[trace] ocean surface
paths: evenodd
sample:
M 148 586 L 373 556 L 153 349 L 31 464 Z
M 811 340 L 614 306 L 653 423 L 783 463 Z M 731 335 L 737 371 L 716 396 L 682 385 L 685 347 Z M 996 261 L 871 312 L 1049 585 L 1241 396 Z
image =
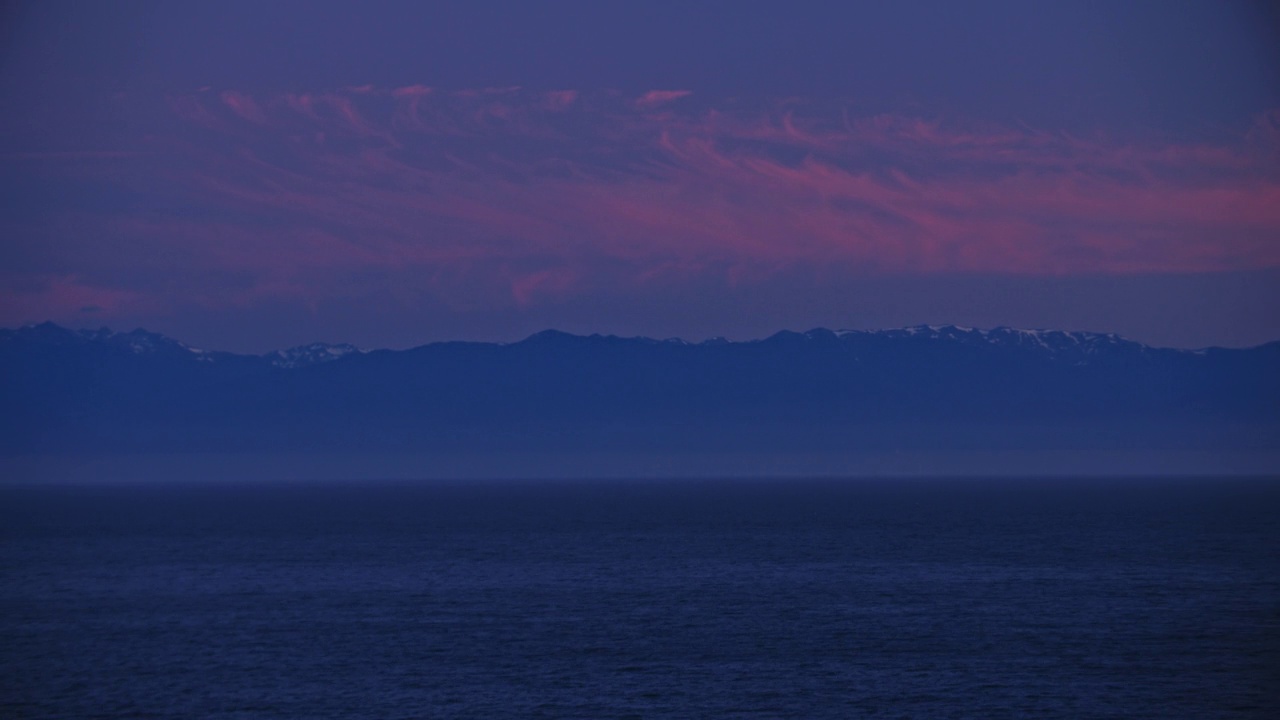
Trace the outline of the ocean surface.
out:
M 251 485 L 185 483 L 0 489 L 0 716 L 8 718 L 1280 718 L 1280 480 L 1186 479 L 1045 480 L 1020 480 L 516 481 Z

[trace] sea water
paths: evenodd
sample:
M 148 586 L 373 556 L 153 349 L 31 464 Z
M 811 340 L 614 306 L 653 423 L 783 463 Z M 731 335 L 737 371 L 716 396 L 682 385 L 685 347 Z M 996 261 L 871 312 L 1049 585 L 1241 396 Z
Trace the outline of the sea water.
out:
M 893 718 L 1000 717 L 1280 718 L 1280 481 L 1217 479 L 1026 480 L 933 479 L 440 482 L 261 485 L 157 483 L 131 485 L 0 489 L 0 715 L 5 717 L 410 718 Z

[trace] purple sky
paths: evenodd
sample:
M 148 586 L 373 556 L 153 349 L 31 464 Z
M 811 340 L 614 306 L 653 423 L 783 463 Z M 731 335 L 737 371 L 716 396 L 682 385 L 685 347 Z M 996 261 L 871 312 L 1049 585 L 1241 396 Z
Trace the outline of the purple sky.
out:
M 75 326 L 147 327 L 210 348 L 260 351 L 319 339 L 398 348 L 441 339 L 511 340 L 550 326 L 577 332 L 742 338 L 816 326 L 870 328 L 925 322 L 1117 331 L 1139 340 L 1172 346 L 1245 345 L 1280 338 L 1280 17 L 1263 2 L 1025 3 L 784 4 L 780 3 L 599 3 L 20 3 L 6 7 L 0 67 L 0 203 L 0 326 L 49 319 Z

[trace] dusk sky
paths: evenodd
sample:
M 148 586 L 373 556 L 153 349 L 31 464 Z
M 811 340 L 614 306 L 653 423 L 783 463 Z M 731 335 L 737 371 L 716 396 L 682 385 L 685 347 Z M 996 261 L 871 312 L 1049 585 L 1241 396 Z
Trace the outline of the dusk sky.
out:
M 1239 346 L 1280 339 L 1280 13 L 1265 2 L 901 2 L 891 3 L 621 2 L 17 2 L 4 5 L 0 39 L 0 326 L 50 320 L 75 327 L 149 328 L 213 350 L 262 351 L 318 340 L 397 348 L 446 339 L 515 340 L 538 330 L 742 339 L 818 326 L 867 329 L 927 323 L 1104 331 L 1172 347 Z

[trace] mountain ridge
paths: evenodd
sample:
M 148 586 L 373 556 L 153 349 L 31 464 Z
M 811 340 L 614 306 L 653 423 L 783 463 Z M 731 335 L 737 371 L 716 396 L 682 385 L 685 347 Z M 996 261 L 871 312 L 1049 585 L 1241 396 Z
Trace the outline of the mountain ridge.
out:
M 1051 329 L 1036 329 L 1001 326 L 981 328 L 952 325 L 919 325 L 869 330 L 814 328 L 804 331 L 783 329 L 762 338 L 733 341 L 719 336 L 692 342 L 678 337 L 662 338 L 595 333 L 579 334 L 548 328 L 516 341 L 502 342 L 441 340 L 401 349 L 379 348 L 361 348 L 349 343 L 312 342 L 262 353 L 244 353 L 196 348 L 166 335 L 139 328 L 129 331 L 112 331 L 107 327 L 75 330 L 48 321 L 12 329 L 0 327 L 0 342 L 13 339 L 98 342 L 126 346 L 135 353 L 181 350 L 196 355 L 271 358 L 278 368 L 297 367 L 334 360 L 353 353 L 390 352 L 411 352 L 438 345 L 460 344 L 502 347 L 531 343 L 589 341 L 628 342 L 651 345 L 702 346 L 738 345 L 786 341 L 790 339 L 823 340 L 850 340 L 878 338 L 947 340 L 974 343 L 985 341 L 1051 348 L 1054 344 L 1079 346 L 1122 345 L 1156 351 L 1192 353 L 1249 351 L 1280 345 L 1280 340 L 1240 348 L 1215 346 L 1195 348 L 1176 348 L 1146 344 L 1112 333 Z
M 1188 350 L 1149 347 L 1112 334 L 925 326 L 879 331 L 783 331 L 751 341 L 652 339 L 544 331 L 512 343 L 438 342 L 403 350 L 360 350 L 351 345 L 318 343 L 255 356 L 197 349 L 153 332 L 73 331 L 48 323 L 0 332 L 0 454 L 317 451 L 454 453 L 466 456 L 508 452 L 639 453 L 659 457 L 687 452 L 914 453 L 940 448 L 1003 451 L 1087 452 L 1140 449 L 1162 454 L 1183 448 L 1273 450 L 1280 446 L 1280 342 L 1243 349 L 1219 348 Z

